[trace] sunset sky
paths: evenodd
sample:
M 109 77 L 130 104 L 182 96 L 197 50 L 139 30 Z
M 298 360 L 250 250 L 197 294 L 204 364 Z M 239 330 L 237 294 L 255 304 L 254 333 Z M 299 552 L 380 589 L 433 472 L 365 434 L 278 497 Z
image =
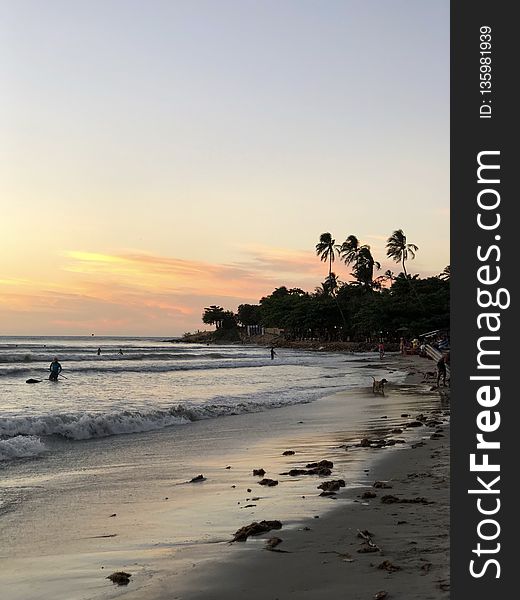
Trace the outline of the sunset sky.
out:
M 439 274 L 449 261 L 449 1 L 423 2 L 408 0 L 76 0 L 0 0 L 0 248 L 0 335 L 19 334 L 175 335 L 204 328 L 200 318 L 204 306 L 217 303 L 233 310 L 243 302 L 254 302 L 282 284 L 312 290 L 325 278 L 328 269 L 313 252 L 321 232 L 330 231 L 339 243 L 351 233 L 370 245 L 377 261 L 397 272 L 400 266 L 385 259 L 385 240 L 399 227 L 421 248 L 408 270 L 422 275 Z M 350 269 L 336 262 L 334 270 L 346 281 Z

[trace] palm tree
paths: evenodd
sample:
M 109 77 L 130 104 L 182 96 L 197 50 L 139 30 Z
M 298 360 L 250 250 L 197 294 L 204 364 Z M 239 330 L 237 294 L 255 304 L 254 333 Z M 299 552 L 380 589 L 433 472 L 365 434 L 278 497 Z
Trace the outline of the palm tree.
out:
M 381 267 L 379 262 L 375 261 L 371 253 L 370 246 L 366 245 L 362 245 L 358 250 L 356 259 L 354 264 L 353 273 L 359 283 L 363 285 L 365 288 L 370 289 L 373 287 L 373 283 L 374 269 L 378 271 Z
M 332 263 L 335 259 L 335 252 L 339 252 L 339 246 L 335 244 L 335 239 L 333 239 L 330 233 L 326 232 L 321 234 L 320 237 L 319 242 L 316 246 L 316 253 L 320 258 L 323 262 L 329 261 L 329 278 L 331 277 L 332 271 Z
M 355 261 L 357 257 L 360 246 L 357 237 L 353 235 L 351 235 L 341 244 L 340 248 L 339 253 L 346 265 L 349 265 Z
M 450 265 L 447 265 L 443 270 L 438 277 L 440 279 L 444 281 L 450 281 L 451 274 L 451 270 Z
M 329 276 L 328 275 L 322 285 L 326 295 L 336 296 L 335 295 L 340 283 L 337 275 L 332 271 Z
M 413 259 L 415 258 L 415 254 L 419 248 L 415 244 L 407 243 L 407 239 L 402 229 L 399 229 L 394 231 L 387 241 L 387 256 L 393 259 L 396 263 L 401 262 L 405 277 L 409 278 L 406 270 L 405 263 L 409 255 Z
M 375 261 L 371 253 L 370 246 L 366 245 L 360 245 L 358 238 L 351 234 L 340 246 L 340 255 L 347 266 L 353 263 L 353 274 L 358 282 L 368 288 L 372 287 L 374 269 L 379 270 L 381 266 L 379 262 Z

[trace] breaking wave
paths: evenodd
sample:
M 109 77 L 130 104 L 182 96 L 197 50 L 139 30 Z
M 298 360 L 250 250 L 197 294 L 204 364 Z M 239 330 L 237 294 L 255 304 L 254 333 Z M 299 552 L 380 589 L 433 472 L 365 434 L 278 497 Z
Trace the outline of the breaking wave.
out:
M 0 461 L 5 461 L 20 458 L 33 457 L 42 453 L 46 450 L 45 446 L 37 436 L 15 435 L 17 436 L 5 439 L 0 439 Z

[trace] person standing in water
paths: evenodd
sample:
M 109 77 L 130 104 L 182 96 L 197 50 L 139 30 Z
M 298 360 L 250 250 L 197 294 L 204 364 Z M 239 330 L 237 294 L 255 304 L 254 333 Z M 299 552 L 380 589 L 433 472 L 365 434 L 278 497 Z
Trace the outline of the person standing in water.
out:
M 274 357 L 277 356 L 276 352 L 274 351 L 274 347 L 271 347 L 270 353 L 271 355 L 271 360 L 274 360 Z
M 99 346 L 97 350 L 97 355 L 99 356 L 101 353 L 101 349 Z
M 51 363 L 49 369 L 50 371 L 49 380 L 53 381 L 57 381 L 58 377 L 62 370 L 63 370 L 61 365 L 59 362 L 57 357 L 55 357 Z

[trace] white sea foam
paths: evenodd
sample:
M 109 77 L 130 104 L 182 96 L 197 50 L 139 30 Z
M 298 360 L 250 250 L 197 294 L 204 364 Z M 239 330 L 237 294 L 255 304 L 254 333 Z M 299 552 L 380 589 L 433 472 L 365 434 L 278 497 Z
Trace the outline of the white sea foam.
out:
M 156 430 L 200 420 L 247 413 L 258 412 L 268 409 L 302 403 L 310 402 L 323 393 L 315 391 L 314 393 L 304 392 L 297 396 L 280 394 L 275 398 L 266 397 L 262 401 L 247 399 L 218 397 L 207 403 L 199 404 L 189 402 L 172 406 L 166 409 L 115 412 L 107 413 L 61 413 L 36 416 L 12 417 L 0 418 L 0 436 L 47 436 L 56 435 L 75 440 L 81 440 L 106 437 L 114 435 L 138 433 Z
M 14 437 L 6 439 L 0 439 L 0 461 L 5 461 L 20 458 L 37 456 L 46 450 L 45 446 L 38 437 L 32 436 L 18 435 Z

